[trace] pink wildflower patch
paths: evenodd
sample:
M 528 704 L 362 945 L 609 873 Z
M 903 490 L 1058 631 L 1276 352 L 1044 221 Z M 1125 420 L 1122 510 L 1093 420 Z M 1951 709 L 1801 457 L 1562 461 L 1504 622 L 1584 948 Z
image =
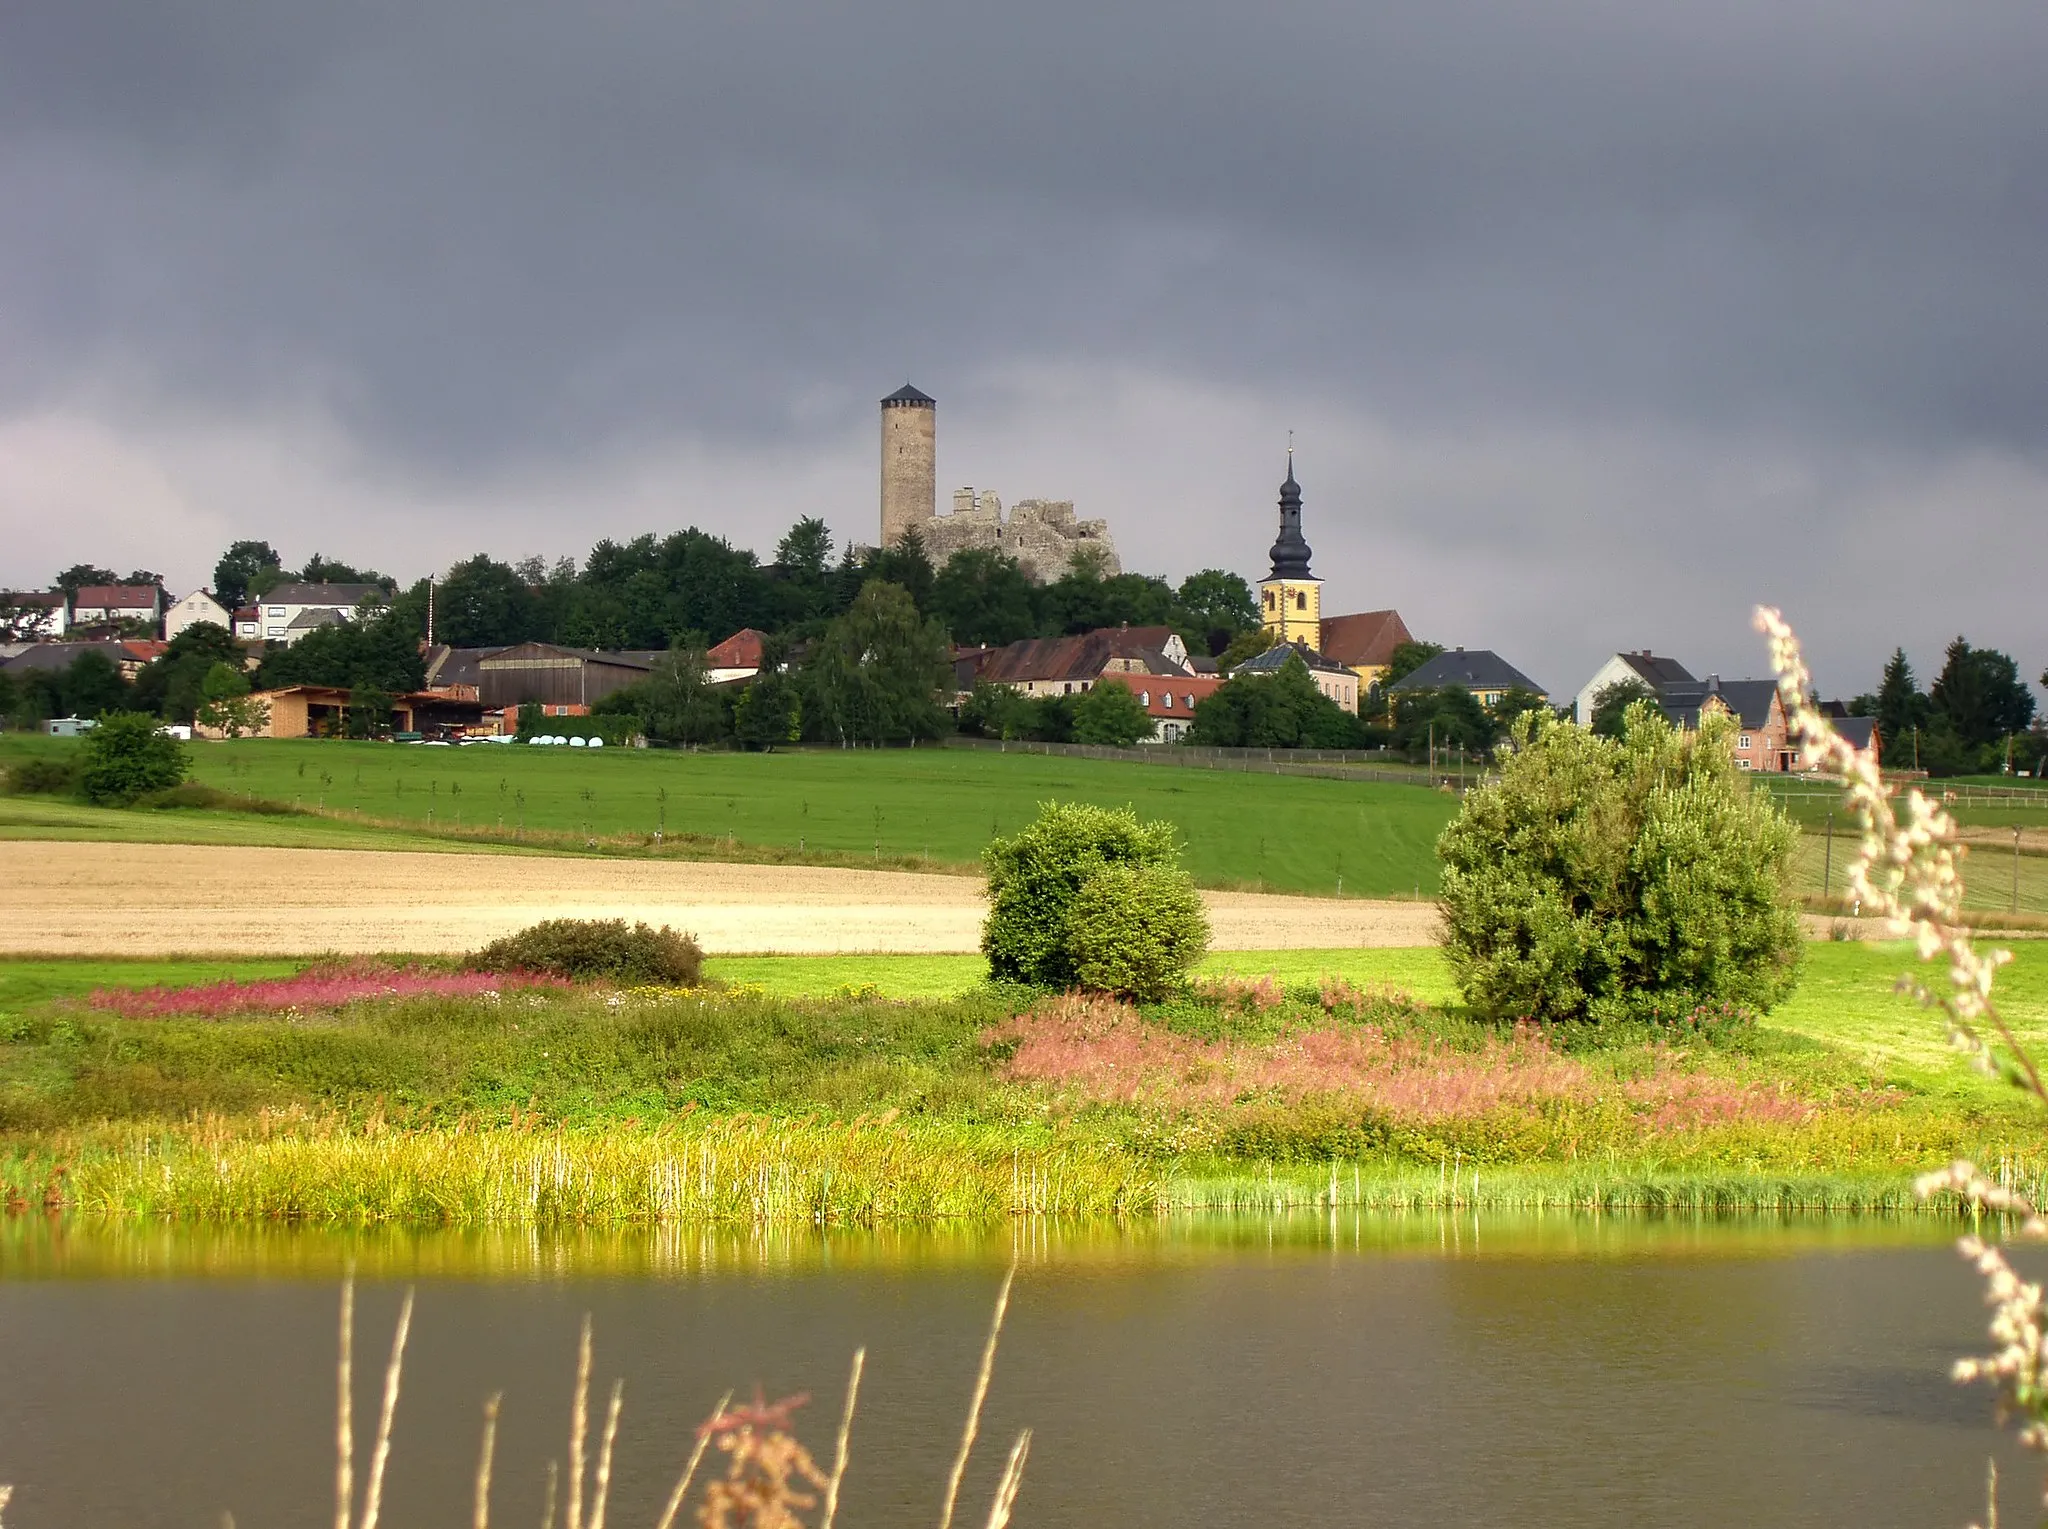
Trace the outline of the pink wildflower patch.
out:
M 185 987 L 97 988 L 90 997 L 92 1007 L 133 1018 L 158 1017 L 220 1018 L 232 1015 L 288 1010 L 330 1009 L 361 1000 L 431 996 L 476 998 L 513 989 L 566 988 L 572 985 L 562 978 L 523 973 L 444 972 L 385 966 L 369 962 L 310 968 L 289 977 L 247 982 L 228 980 Z
M 1529 1107 L 1544 1101 L 1621 1102 L 1660 1128 L 1677 1129 L 1743 1121 L 1800 1122 L 1813 1114 L 1812 1103 L 1754 1084 L 1692 1072 L 1661 1059 L 1647 1076 L 1621 1082 L 1555 1050 L 1537 1027 L 1520 1026 L 1473 1049 L 1457 1049 L 1432 1038 L 1392 1033 L 1377 1025 L 1315 1024 L 1269 1041 L 1199 1040 L 1152 1024 L 1135 1010 L 1106 999 L 1068 995 L 1013 1018 L 983 1035 L 984 1043 L 1013 1045 L 1002 1075 L 1013 1081 L 1043 1083 L 1070 1097 L 1093 1102 L 1144 1103 L 1184 1109 L 1222 1106 L 1248 1098 L 1331 1099 L 1420 1122 L 1479 1117 L 1502 1107 Z

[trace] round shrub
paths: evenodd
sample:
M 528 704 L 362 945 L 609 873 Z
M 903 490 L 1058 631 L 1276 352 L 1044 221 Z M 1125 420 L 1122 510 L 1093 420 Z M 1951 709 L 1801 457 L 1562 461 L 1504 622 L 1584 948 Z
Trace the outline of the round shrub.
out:
M 1203 904 L 1188 876 L 1169 867 L 1121 862 L 1105 864 L 1088 877 L 1069 906 L 1066 946 L 1080 987 L 1136 1001 L 1158 1001 L 1180 990 L 1206 950 L 1210 932 Z
M 496 972 L 523 971 L 580 979 L 600 979 L 618 983 L 689 987 L 700 986 L 703 953 L 691 934 L 620 920 L 555 919 L 541 922 L 483 947 L 470 958 L 471 969 Z
M 1695 733 L 1676 730 L 1649 704 L 1630 706 L 1618 740 L 1533 715 L 1521 723 L 1497 781 L 1473 790 L 1439 840 L 1444 949 L 1471 1007 L 1499 1019 L 1655 1021 L 1724 1003 L 1762 1014 L 1791 992 L 1802 944 L 1790 873 L 1798 831 L 1736 771 L 1732 752 L 1733 718 L 1711 711 Z
M 1087 883 L 1107 866 L 1148 867 L 1172 871 L 1178 858 L 1172 825 L 1140 822 L 1134 812 L 1067 803 L 1045 803 L 1036 819 L 1019 833 L 993 841 L 984 854 L 990 904 L 981 942 L 993 979 L 1061 989 L 1082 985 L 1083 980 L 1073 943 L 1072 907 Z M 1199 936 L 1206 941 L 1206 923 Z
M 183 782 L 190 766 L 184 745 L 165 731 L 156 716 L 133 712 L 104 713 L 85 739 L 80 784 L 86 799 L 96 805 L 125 806 L 147 792 L 166 790 Z

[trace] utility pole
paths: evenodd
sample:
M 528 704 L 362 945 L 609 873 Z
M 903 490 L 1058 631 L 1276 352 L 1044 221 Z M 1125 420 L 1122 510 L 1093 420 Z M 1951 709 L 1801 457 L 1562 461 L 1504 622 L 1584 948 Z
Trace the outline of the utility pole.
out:
M 2021 827 L 2016 825 L 2013 830 L 2014 842 L 2013 873 L 2011 911 L 2015 916 L 2018 912 L 2020 873 L 2020 851 L 2022 832 Z
M 1429 783 L 1433 786 L 1435 782 L 1434 747 L 1434 726 L 1433 721 L 1429 725 L 1428 762 Z
M 1829 901 L 1831 890 L 1831 868 L 1833 831 L 1835 815 L 1831 810 L 1827 816 L 1826 841 L 1824 863 L 1824 884 L 1823 897 L 1824 905 Z
M 429 649 L 433 648 L 434 642 L 435 595 L 435 581 L 430 574 L 428 581 L 429 586 L 428 595 L 426 642 Z

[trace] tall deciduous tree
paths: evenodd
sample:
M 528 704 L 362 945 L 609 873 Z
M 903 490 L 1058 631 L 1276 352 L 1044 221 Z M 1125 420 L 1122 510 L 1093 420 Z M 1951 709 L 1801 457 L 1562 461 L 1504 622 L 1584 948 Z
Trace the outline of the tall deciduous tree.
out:
M 966 645 L 1002 646 L 1032 636 L 1037 629 L 1033 584 L 1016 561 L 993 549 L 964 549 L 954 554 L 934 578 L 929 611 L 945 624 L 953 641 Z
M 1411 640 L 1396 645 L 1390 654 L 1386 672 L 1380 677 L 1379 684 L 1384 688 L 1390 688 L 1446 650 L 1439 643 Z
M 217 600 L 231 612 L 247 603 L 254 590 L 253 581 L 267 572 L 274 573 L 282 568 L 281 557 L 266 540 L 236 540 L 220 557 L 214 570 L 214 593 Z
M 939 736 L 948 723 L 937 697 L 952 680 L 949 645 L 941 623 L 921 617 L 907 590 L 881 581 L 870 581 L 844 615 L 832 622 L 810 653 L 805 670 L 805 715 L 816 737 L 829 741 L 851 743 L 898 742 Z
M 1622 735 L 1624 716 L 1628 707 L 1638 702 L 1657 703 L 1656 692 L 1646 683 L 1637 679 L 1624 679 L 1601 688 L 1592 698 L 1591 716 L 1585 721 L 1592 731 L 1603 737 L 1618 738 Z
M 1261 626 L 1258 605 L 1250 586 L 1240 574 L 1217 569 L 1204 569 L 1184 579 L 1175 595 L 1182 619 L 1203 637 L 1206 650 L 1212 655 L 1224 652 L 1236 637 Z

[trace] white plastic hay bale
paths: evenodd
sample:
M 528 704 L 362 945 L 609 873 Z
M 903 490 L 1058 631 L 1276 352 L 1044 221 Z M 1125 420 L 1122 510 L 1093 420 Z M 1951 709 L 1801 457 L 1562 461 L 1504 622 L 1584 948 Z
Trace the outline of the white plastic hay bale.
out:
M 579 748 L 586 746 L 586 739 L 581 736 L 575 736 L 567 739 L 569 746 Z

